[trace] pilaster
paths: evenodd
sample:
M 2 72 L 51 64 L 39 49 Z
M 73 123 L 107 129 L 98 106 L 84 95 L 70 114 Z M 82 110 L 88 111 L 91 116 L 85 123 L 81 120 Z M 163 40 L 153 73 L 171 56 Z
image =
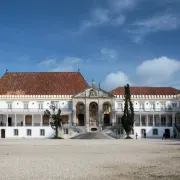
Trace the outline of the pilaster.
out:
M 142 126 L 141 115 L 140 113 L 140 126 Z

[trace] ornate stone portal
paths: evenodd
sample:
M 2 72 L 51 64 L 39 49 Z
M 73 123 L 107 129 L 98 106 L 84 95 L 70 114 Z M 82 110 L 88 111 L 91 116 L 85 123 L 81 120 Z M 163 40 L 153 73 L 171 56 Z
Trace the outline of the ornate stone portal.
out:
M 106 92 L 99 87 L 94 86 L 94 80 L 92 83 L 92 87 L 89 88 L 73 96 L 72 101 L 73 99 L 73 124 L 75 124 L 78 126 L 85 126 L 88 131 L 92 131 L 93 128 L 98 130 L 99 129 L 100 130 L 103 125 L 108 126 L 113 122 L 114 122 L 114 116 L 112 112 L 114 111 L 114 105 L 113 107 L 115 97 L 111 94 L 107 92 Z

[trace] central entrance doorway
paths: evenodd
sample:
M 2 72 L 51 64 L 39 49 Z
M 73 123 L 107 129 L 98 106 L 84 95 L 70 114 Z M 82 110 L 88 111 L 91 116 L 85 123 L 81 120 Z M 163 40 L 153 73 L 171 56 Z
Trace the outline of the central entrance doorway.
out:
M 98 120 L 98 104 L 95 102 L 91 102 L 89 106 L 89 119 L 90 117 L 89 121 L 89 125 L 92 127 L 97 127 L 99 125 Z
M 170 129 L 165 129 L 166 137 L 166 138 L 170 138 Z
M 5 138 L 5 129 L 1 129 L 1 138 Z
M 77 126 L 85 126 L 85 104 L 82 102 L 78 102 L 76 106 L 76 117 L 77 121 L 75 122 L 77 122 Z

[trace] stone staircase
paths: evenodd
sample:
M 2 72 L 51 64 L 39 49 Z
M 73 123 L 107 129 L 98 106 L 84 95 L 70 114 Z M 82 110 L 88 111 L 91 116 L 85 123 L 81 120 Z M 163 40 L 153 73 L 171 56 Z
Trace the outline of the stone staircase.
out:
M 118 134 L 118 129 L 122 128 L 121 127 L 119 124 L 115 124 L 117 125 L 107 126 L 102 127 L 102 132 L 108 135 L 109 136 L 110 136 L 116 139 L 121 139 L 125 137 L 125 133 L 122 134 Z
M 174 125 L 174 130 L 176 134 L 176 138 L 180 139 L 180 126 L 179 126 L 175 124 Z

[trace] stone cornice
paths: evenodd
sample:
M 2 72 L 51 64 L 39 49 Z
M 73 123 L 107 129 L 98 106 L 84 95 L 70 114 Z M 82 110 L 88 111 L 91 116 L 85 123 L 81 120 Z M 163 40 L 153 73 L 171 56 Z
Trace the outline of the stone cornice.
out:
M 131 95 L 131 99 L 133 100 L 140 99 L 147 100 L 145 99 L 150 100 L 158 99 L 161 100 L 170 99 L 168 100 L 176 99 L 180 98 L 180 95 Z M 124 95 L 115 95 L 115 98 L 118 99 L 124 99 Z
M 55 99 L 62 100 L 68 100 L 72 99 L 72 95 L 0 95 L 0 100 L 57 100 Z

